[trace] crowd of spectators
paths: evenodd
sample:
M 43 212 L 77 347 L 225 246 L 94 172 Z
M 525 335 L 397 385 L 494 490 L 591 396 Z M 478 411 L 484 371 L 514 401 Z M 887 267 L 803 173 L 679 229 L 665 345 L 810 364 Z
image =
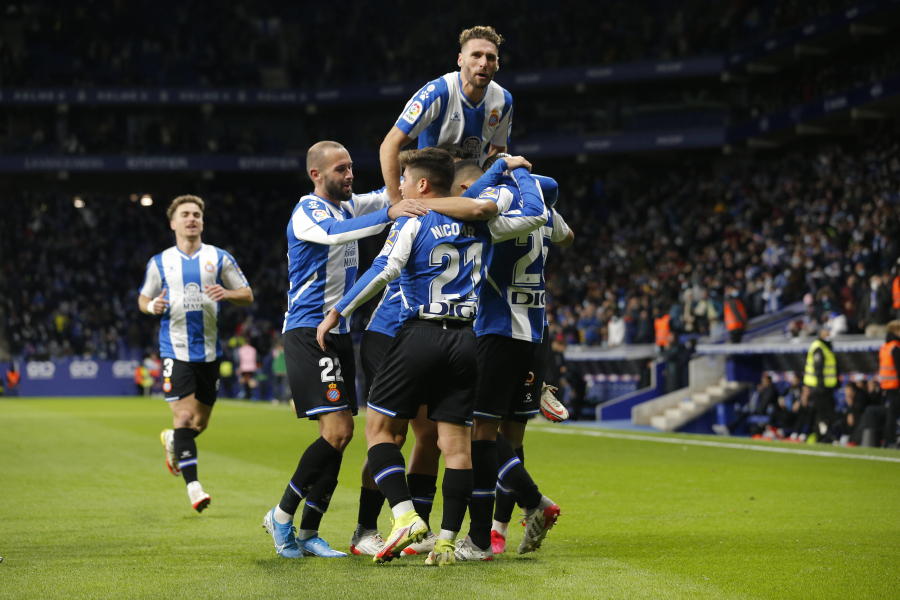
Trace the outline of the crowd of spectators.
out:
M 548 312 L 552 327 L 566 343 L 605 346 L 654 342 L 654 319 L 669 313 L 673 332 L 701 335 L 723 333 L 725 291 L 741 296 L 749 317 L 773 312 L 790 303 L 805 299 L 808 311 L 791 333 L 812 335 L 825 323 L 839 332 L 864 332 L 893 318 L 890 289 L 893 268 L 900 253 L 898 206 L 900 183 L 900 143 L 888 136 L 853 144 L 828 145 L 771 160 L 737 161 L 715 174 L 688 162 L 654 177 L 623 162 L 601 176 L 586 170 L 569 177 L 557 174 L 563 193 L 559 208 L 578 233 L 572 250 L 550 250 L 547 268 Z M 106 358 L 139 358 L 155 345 L 157 322 L 138 313 L 136 296 L 148 259 L 173 243 L 162 210 L 164 198 L 148 209 L 134 199 L 84 195 L 77 209 L 70 194 L 29 194 L 6 204 L 0 237 L 0 287 L 8 340 L 13 354 L 27 359 L 84 355 Z M 296 196 L 282 191 L 261 191 L 204 194 L 208 207 L 204 239 L 231 251 L 249 277 L 258 301 L 246 312 L 224 304 L 221 325 L 223 340 L 237 334 L 249 340 L 263 356 L 270 348 L 284 313 L 286 271 L 284 229 Z M 362 247 L 362 266 L 377 252 L 377 240 Z M 364 312 L 356 322 L 357 331 L 365 325 Z
M 417 80 L 453 68 L 458 32 L 473 25 L 471 15 L 477 14 L 481 23 L 495 25 L 510 42 L 503 49 L 504 68 L 526 70 L 720 53 L 806 22 L 855 2 L 848 0 L 737 0 L 720 3 L 701 3 L 694 0 L 611 0 L 603 2 L 568 0 L 552 3 L 524 0 L 511 11 L 508 5 L 465 1 L 422 9 L 420 5 L 406 0 L 386 6 L 373 0 L 344 0 L 316 5 L 265 1 L 135 0 L 130 2 L 15 0 L 2 3 L 4 32 L 0 40 L 0 84 L 7 86 L 261 86 L 267 69 L 281 69 L 289 86 L 310 87 Z
M 831 144 L 775 159 L 735 163 L 715 176 L 687 162 L 660 177 L 623 165 L 601 177 L 584 174 L 562 183 L 567 202 L 560 207 L 579 232 L 572 251 L 550 253 L 547 266 L 549 313 L 569 342 L 606 346 L 654 342 L 654 319 L 669 313 L 673 330 L 691 335 L 724 333 L 724 294 L 730 285 L 743 300 L 749 317 L 774 312 L 788 304 L 805 300 L 807 315 L 791 330 L 793 335 L 814 334 L 822 324 L 834 325 L 843 318 L 846 333 L 865 332 L 870 325 L 883 325 L 894 316 L 890 294 L 892 271 L 900 254 L 900 225 L 898 207 L 900 184 L 900 142 L 888 135 L 857 143 Z

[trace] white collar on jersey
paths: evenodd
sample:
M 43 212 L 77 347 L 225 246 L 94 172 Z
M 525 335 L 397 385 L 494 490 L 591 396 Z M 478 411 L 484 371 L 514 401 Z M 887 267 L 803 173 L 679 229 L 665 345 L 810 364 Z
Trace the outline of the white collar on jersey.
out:
M 193 259 L 198 257 L 200 253 L 203 249 L 204 245 L 203 246 L 202 242 L 200 247 L 194 254 L 189 256 L 183 252 L 176 246 L 175 247 L 176 252 L 180 254 L 184 258 L 189 260 L 193 260 Z
M 464 92 L 461 80 L 461 72 L 457 72 L 458 85 L 462 100 L 468 107 L 473 108 L 477 108 L 483 104 L 488 94 L 486 89 L 481 101 L 475 104 L 471 102 Z

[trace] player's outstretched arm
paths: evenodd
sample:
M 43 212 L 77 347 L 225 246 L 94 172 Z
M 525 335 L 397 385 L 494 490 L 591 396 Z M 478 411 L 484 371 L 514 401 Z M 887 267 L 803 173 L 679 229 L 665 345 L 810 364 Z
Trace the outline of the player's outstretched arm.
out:
M 497 215 L 497 207 L 494 202 L 465 197 L 451 197 L 449 198 L 439 198 L 421 199 L 422 203 L 429 209 L 454 219 L 465 221 L 486 221 Z
M 545 224 L 549 218 L 549 213 L 545 206 L 539 189 L 533 178 L 525 168 L 514 169 L 512 175 L 517 183 L 522 197 L 523 205 L 520 210 L 510 210 L 512 195 L 505 189 L 498 202 L 500 213 L 489 222 L 493 243 L 515 238 L 525 233 L 529 233 Z
M 409 258 L 413 242 L 421 225 L 418 219 L 401 218 L 393 226 L 381 252 L 370 267 L 317 327 L 317 341 L 324 351 L 324 336 L 339 322 L 340 316 L 349 317 L 357 308 L 376 295 L 389 283 L 398 277 Z
M 401 149 L 413 141 L 407 134 L 395 125 L 388 133 L 380 147 L 380 162 L 387 192 L 393 204 L 399 203 L 402 199 L 399 189 L 401 175 L 401 171 L 398 160 Z
M 292 218 L 293 234 L 300 240 L 326 245 L 341 245 L 380 233 L 386 224 L 404 216 L 419 216 L 427 214 L 427 208 L 416 200 L 404 200 L 397 204 L 364 216 L 340 221 L 332 217 L 324 210 L 308 203 L 295 212 Z

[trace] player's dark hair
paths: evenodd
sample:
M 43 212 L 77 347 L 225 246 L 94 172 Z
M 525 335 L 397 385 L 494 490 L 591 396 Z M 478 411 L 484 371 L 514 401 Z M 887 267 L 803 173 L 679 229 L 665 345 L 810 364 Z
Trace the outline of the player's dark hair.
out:
M 473 39 L 483 39 L 492 43 L 499 49 L 499 46 L 505 39 L 490 26 L 476 26 L 462 31 L 459 38 L 460 48 L 464 47 L 467 42 Z
M 187 203 L 195 203 L 200 209 L 202 214 L 205 210 L 205 202 L 200 198 L 193 195 L 183 195 L 174 199 L 168 208 L 166 213 L 169 220 L 172 221 L 178 207 Z
M 410 172 L 415 172 L 415 178 L 425 178 L 436 194 L 445 196 L 449 196 L 454 177 L 454 164 L 451 155 L 445 150 L 434 148 L 427 148 L 419 150 L 410 150 L 401 152 L 398 159 L 401 170 L 406 169 Z
M 479 179 L 484 173 L 481 167 L 475 163 L 470 161 L 461 161 L 454 165 L 455 176 L 454 179 L 454 187 L 464 181 Z
M 451 156 L 454 161 L 465 160 L 469 159 L 470 157 L 469 153 L 461 147 L 455 144 L 448 142 L 437 146 L 437 148 L 447 151 Z
M 507 153 L 495 153 L 487 158 L 484 162 L 483 165 L 484 170 L 486 171 L 492 167 L 495 162 L 501 158 L 509 158 L 512 156 Z

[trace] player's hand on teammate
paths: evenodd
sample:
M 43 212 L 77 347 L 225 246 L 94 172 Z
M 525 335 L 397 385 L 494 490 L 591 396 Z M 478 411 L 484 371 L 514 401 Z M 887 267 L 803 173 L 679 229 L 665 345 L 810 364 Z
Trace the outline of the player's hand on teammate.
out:
M 223 286 L 219 284 L 211 285 L 205 286 L 206 292 L 210 299 L 217 302 L 226 299 L 227 295 L 227 290 Z
M 170 303 L 165 297 L 167 295 L 168 289 L 167 288 L 162 291 L 162 293 L 151 301 L 148 306 L 148 309 L 151 314 L 157 315 L 161 315 L 167 310 Z
M 325 343 L 325 335 L 331 330 L 338 325 L 340 318 L 340 314 L 336 309 L 332 309 L 325 318 L 319 325 L 317 328 L 316 339 L 318 344 L 324 352 L 326 350 Z
M 523 157 L 521 156 L 513 156 L 502 159 L 506 162 L 508 171 L 512 171 L 518 168 L 526 168 L 530 173 L 532 169 L 532 164 Z
M 390 207 L 388 211 L 388 215 L 391 220 L 395 221 L 399 218 L 404 216 L 412 218 L 428 214 L 429 210 L 426 206 L 417 200 L 413 199 L 405 199 Z

